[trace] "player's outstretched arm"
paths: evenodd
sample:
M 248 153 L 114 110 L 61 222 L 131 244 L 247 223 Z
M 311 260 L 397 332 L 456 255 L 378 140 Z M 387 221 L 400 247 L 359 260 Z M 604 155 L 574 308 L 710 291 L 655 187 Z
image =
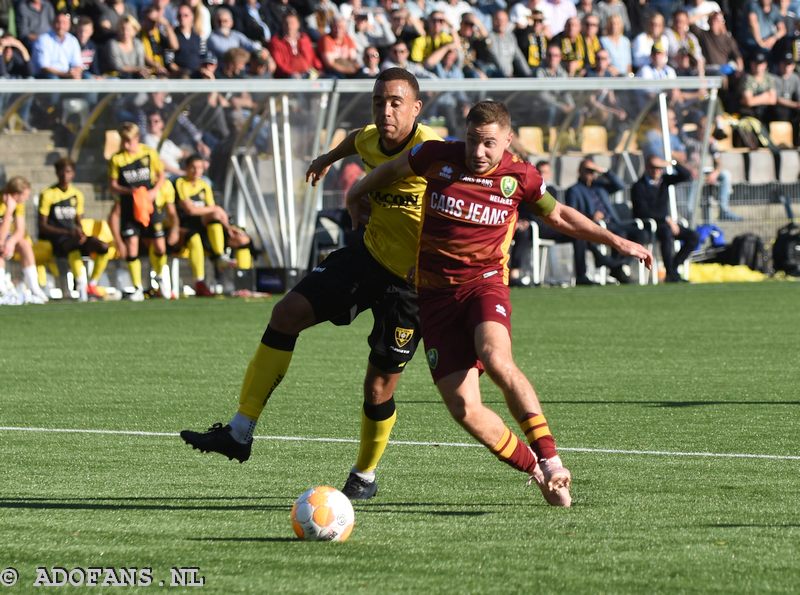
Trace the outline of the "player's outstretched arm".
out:
M 351 187 L 346 196 L 346 206 L 353 222 L 353 229 L 356 229 L 360 220 L 361 199 L 365 197 L 370 193 L 388 185 L 397 180 L 415 175 L 408 161 L 408 154 L 405 153 L 394 159 L 386 162 L 373 169 L 370 173 L 363 177 Z
M 307 170 L 305 175 L 306 181 L 311 183 L 314 187 L 324 177 L 332 164 L 342 159 L 357 153 L 355 139 L 360 130 L 359 129 L 352 132 L 332 150 L 317 157 L 312 161 Z
M 545 223 L 568 236 L 610 246 L 621 254 L 634 257 L 644 262 L 647 268 L 651 270 L 653 257 L 649 250 L 643 246 L 617 235 L 598 225 L 575 209 L 557 202 L 555 208 L 548 214 L 544 216 Z

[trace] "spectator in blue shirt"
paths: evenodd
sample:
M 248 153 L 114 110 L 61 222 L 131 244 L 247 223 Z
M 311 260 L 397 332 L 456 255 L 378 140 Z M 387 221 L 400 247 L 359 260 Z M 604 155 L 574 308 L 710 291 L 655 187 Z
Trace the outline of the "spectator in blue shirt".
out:
M 35 76 L 39 78 L 56 79 L 81 79 L 83 75 L 83 64 L 80 45 L 77 39 L 69 32 L 71 24 L 70 14 L 60 13 L 54 18 L 51 30 L 38 38 L 34 44 L 32 58 Z

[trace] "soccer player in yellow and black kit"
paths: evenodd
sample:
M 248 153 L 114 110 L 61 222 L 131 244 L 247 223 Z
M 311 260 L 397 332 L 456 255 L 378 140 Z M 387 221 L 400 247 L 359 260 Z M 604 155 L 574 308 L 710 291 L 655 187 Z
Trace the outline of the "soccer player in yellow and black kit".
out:
M 94 237 L 88 236 L 84 233 L 81 221 L 84 211 L 84 194 L 72 184 L 75 176 L 75 164 L 69 157 L 63 157 L 54 163 L 58 182 L 42 191 L 39 201 L 39 238 L 51 242 L 55 256 L 66 257 L 74 277 L 81 299 L 92 297 L 103 298 L 104 294 L 97 284 L 107 265 L 109 257 L 109 245 Z M 81 257 L 95 254 L 91 279 L 87 279 L 87 273 Z
M 204 452 L 213 451 L 243 462 L 250 457 L 253 430 L 269 397 L 287 372 L 298 335 L 305 329 L 324 321 L 346 326 L 365 309 L 373 310 L 374 325 L 368 341 L 371 348 L 364 386 L 364 400 L 358 457 L 342 491 L 351 499 L 368 499 L 376 494 L 375 470 L 387 444 L 396 416 L 393 394 L 401 373 L 414 354 L 420 335 L 416 293 L 406 278 L 414 263 L 420 227 L 421 201 L 426 186 L 423 179 L 413 174 L 369 195 L 371 212 L 362 243 L 337 250 L 322 262 L 275 306 L 268 326 L 246 373 L 240 395 L 238 411 L 228 425 L 216 424 L 205 433 L 184 430 L 180 435 L 187 443 Z M 357 152 L 369 170 L 427 140 L 440 140 L 432 130 L 415 122 L 421 108 L 417 79 L 404 69 L 390 68 L 377 76 L 372 95 L 373 124 L 352 133 L 332 151 L 313 160 L 306 177 L 315 184 L 335 161 Z
M 205 169 L 205 161 L 202 156 L 195 154 L 187 158 L 185 164 L 186 175 L 177 179 L 175 184 L 182 236 L 181 240 L 186 243 L 189 249 L 189 257 L 195 281 L 195 292 L 198 297 L 208 297 L 213 295 L 205 281 L 205 253 L 202 237 L 205 233 L 211 252 L 211 257 L 215 267 L 215 272 L 219 275 L 220 259 L 225 252 L 226 236 L 238 236 L 238 232 L 233 230 L 226 211 L 215 202 L 212 189 L 203 177 Z M 250 268 L 250 263 L 245 266 L 237 260 L 239 268 Z
M 30 295 L 24 298 L 28 303 L 45 304 L 48 300 L 38 283 L 38 277 L 31 240 L 26 232 L 25 219 L 25 203 L 30 196 L 31 190 L 30 182 L 22 176 L 13 176 L 0 191 L 0 304 L 8 304 L 12 305 L 22 303 L 13 286 L 7 282 L 5 261 L 18 254 L 21 262 L 24 281 L 30 291 Z
M 139 257 L 139 243 L 145 229 L 163 223 L 158 220 L 158 212 L 154 220 L 150 220 L 155 210 L 155 203 L 159 190 L 165 181 L 164 167 L 155 149 L 140 143 L 140 131 L 136 124 L 126 121 L 118 129 L 121 140 L 121 150 L 114 154 L 109 161 L 109 185 L 112 193 L 116 195 L 116 201 L 109 217 L 109 224 L 115 241 L 117 253 L 127 261 L 135 291 L 131 298 L 134 302 L 144 300 L 141 264 Z

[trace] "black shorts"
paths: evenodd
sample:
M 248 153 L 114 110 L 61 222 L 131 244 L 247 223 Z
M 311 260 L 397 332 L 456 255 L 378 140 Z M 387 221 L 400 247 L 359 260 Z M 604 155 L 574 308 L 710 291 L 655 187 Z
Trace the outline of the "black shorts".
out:
M 164 223 L 166 219 L 166 214 L 164 210 L 156 209 L 151 215 L 150 223 L 145 229 L 143 227 L 142 236 L 149 239 L 154 239 L 164 237 L 166 236 L 166 230 Z
M 331 254 L 308 274 L 293 290 L 302 295 L 311 303 L 317 322 L 330 321 L 337 325 L 349 325 L 363 310 L 372 309 L 374 324 L 368 340 L 371 349 L 369 361 L 384 373 L 399 373 L 412 358 L 419 342 L 421 335 L 416 291 L 413 285 L 389 272 L 372 257 L 361 241 L 354 245 L 339 249 Z
M 201 234 L 205 231 L 205 227 L 200 216 L 190 216 L 182 215 L 180 219 L 180 227 L 186 230 L 186 239 L 196 234 L 201 233 Z
M 58 257 L 66 257 L 71 252 L 82 249 L 81 248 L 79 241 L 75 236 L 71 235 L 60 234 L 51 236 L 44 235 L 40 236 L 40 239 L 48 241 L 51 243 L 53 250 L 53 254 Z
M 123 238 L 128 238 L 133 236 L 137 236 L 152 239 L 165 237 L 166 231 L 164 224 L 166 217 L 165 211 L 156 209 L 152 214 L 149 225 L 145 227 L 134 218 L 132 213 L 123 208 L 121 213 L 120 226 L 120 233 Z
M 143 234 L 144 228 L 134 217 L 133 208 L 133 199 L 129 196 L 122 196 L 120 199 L 120 233 L 123 238 L 129 238 L 135 236 L 139 237 Z

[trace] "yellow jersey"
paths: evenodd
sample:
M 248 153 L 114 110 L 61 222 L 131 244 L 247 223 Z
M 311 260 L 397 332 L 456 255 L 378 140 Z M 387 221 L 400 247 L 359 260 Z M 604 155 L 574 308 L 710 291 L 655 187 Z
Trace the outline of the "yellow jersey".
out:
M 164 167 L 155 149 L 140 143 L 138 148 L 133 154 L 123 150 L 113 155 L 109 161 L 109 179 L 116 179 L 120 186 L 131 188 L 143 186 L 149 189 L 154 187 Z
M 411 176 L 397 181 L 379 191 L 369 193 L 371 211 L 364 238 L 365 244 L 371 255 L 386 269 L 404 280 L 415 263 L 419 238 L 423 196 L 427 181 L 421 176 Z M 406 144 L 388 153 L 381 149 L 377 127 L 372 124 L 363 128 L 356 136 L 355 145 L 367 172 L 409 150 L 418 144 L 428 140 L 442 140 L 440 136 L 427 126 L 418 123 Z
M 159 189 L 155 201 L 155 210 L 158 212 L 162 212 L 167 204 L 174 203 L 175 201 L 175 189 L 172 184 L 167 180 L 166 180 Z
M 25 202 L 18 202 L 14 210 L 13 217 L 25 217 Z M 0 223 L 3 222 L 6 215 L 7 209 L 7 203 L 0 201 Z
M 39 201 L 39 214 L 46 217 L 49 225 L 65 229 L 73 229 L 77 226 L 76 217 L 83 215 L 85 200 L 83 193 L 70 183 L 64 191 L 56 184 L 42 191 Z
M 198 206 L 212 206 L 216 204 L 213 196 L 213 192 L 209 185 L 204 179 L 200 178 L 190 181 L 184 177 L 179 177 L 175 183 L 175 187 L 178 203 L 188 200 Z

